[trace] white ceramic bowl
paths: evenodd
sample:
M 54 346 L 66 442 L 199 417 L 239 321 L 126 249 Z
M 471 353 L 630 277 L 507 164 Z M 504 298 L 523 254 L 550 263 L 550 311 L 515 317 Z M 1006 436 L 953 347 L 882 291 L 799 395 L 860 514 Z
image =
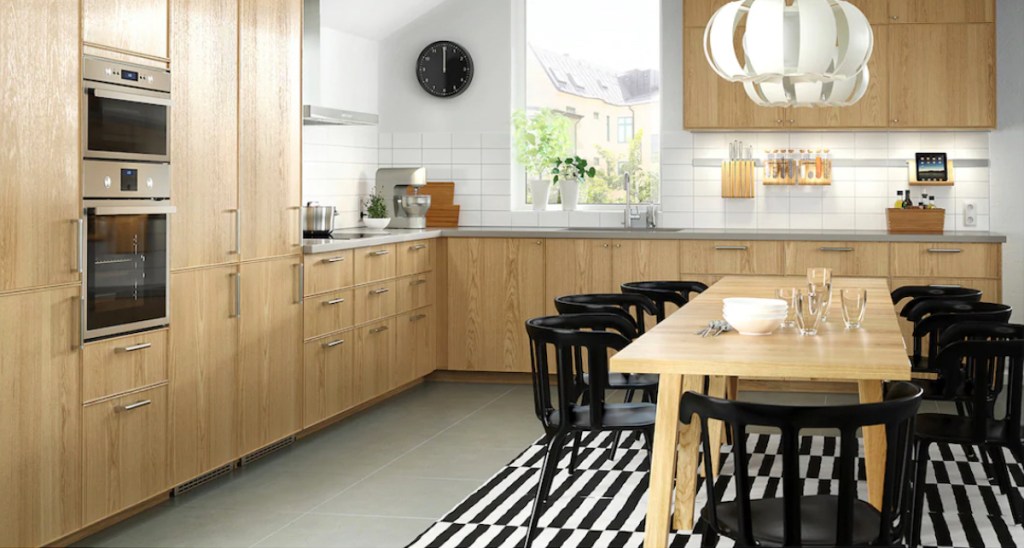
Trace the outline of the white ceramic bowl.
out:
M 752 317 L 740 315 L 726 315 L 725 320 L 736 330 L 742 335 L 763 336 L 772 334 L 777 329 L 781 326 L 785 318 L 785 313 L 781 316 L 762 318 Z
M 765 315 L 782 314 L 786 314 L 788 309 L 787 307 L 775 308 L 753 308 L 729 306 L 723 306 L 723 312 L 726 312 L 740 314 Z
M 788 305 L 784 300 L 778 299 L 738 298 L 725 298 L 723 301 L 723 308 L 733 310 L 746 310 L 754 312 L 782 310 L 786 310 Z
M 362 222 L 368 229 L 377 231 L 382 230 L 386 228 L 390 222 L 391 218 L 374 218 L 364 217 Z

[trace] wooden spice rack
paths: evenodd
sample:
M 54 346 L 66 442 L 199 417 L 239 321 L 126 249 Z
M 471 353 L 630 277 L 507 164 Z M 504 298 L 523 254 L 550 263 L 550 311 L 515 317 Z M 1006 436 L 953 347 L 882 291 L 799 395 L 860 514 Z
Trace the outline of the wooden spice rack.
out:
M 907 160 L 908 170 L 908 182 L 910 186 L 954 186 L 955 178 L 954 162 L 951 160 L 947 160 L 947 180 L 943 181 L 917 181 L 917 172 L 914 160 Z
M 733 160 L 722 162 L 722 198 L 754 198 L 755 176 L 755 160 Z

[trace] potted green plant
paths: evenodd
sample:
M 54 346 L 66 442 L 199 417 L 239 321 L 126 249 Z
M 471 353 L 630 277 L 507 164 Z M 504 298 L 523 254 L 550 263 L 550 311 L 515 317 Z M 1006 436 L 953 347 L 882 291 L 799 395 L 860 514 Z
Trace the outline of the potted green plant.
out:
M 517 162 L 524 167 L 527 173 L 534 210 L 545 210 L 549 199 L 551 183 L 545 179 L 552 158 L 565 156 L 571 152 L 571 132 L 572 122 L 565 116 L 550 109 L 542 109 L 529 117 L 524 110 L 517 110 L 513 115 L 514 142 Z
M 588 166 L 588 161 L 578 156 L 572 156 L 564 159 L 558 158 L 554 160 L 554 166 L 551 170 L 554 183 L 559 185 L 563 210 L 571 211 L 577 208 L 579 196 L 579 187 L 588 177 L 593 178 L 596 174 L 596 168 Z
M 387 205 L 385 200 L 378 190 L 374 189 L 364 203 L 366 214 L 363 220 L 364 225 L 368 228 L 375 230 L 381 230 L 387 227 L 390 222 Z

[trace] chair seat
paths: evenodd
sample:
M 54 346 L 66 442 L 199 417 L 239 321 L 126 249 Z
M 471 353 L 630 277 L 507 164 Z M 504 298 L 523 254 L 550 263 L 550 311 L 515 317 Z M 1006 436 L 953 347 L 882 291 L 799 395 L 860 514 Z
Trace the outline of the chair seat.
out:
M 926 413 L 917 415 L 915 433 L 917 438 L 933 442 L 954 443 L 980 443 L 989 442 L 997 444 L 1006 440 L 1008 423 L 1004 421 L 986 420 L 984 439 L 976 439 L 972 431 L 972 418 L 953 415 Z
M 801 546 L 835 546 L 837 530 L 836 521 L 839 500 L 837 496 L 825 495 L 801 497 Z M 782 498 L 751 500 L 751 513 L 754 540 L 762 546 L 784 546 L 783 525 L 784 503 Z M 880 513 L 868 503 L 857 499 L 854 504 L 853 523 L 853 545 L 862 546 L 871 544 L 877 538 L 880 527 Z M 737 539 L 739 535 L 739 502 L 724 502 L 717 505 L 718 533 L 729 538 Z M 709 510 L 705 508 L 704 519 L 710 522 Z
M 656 405 L 652 403 L 625 403 L 619 404 L 605 403 L 602 429 L 634 429 L 639 427 L 650 426 L 654 424 L 656 409 Z M 590 406 L 584 405 L 573 407 L 572 428 L 580 430 L 591 430 L 590 411 Z M 554 410 L 549 414 L 551 424 L 558 424 L 560 416 L 560 411 Z

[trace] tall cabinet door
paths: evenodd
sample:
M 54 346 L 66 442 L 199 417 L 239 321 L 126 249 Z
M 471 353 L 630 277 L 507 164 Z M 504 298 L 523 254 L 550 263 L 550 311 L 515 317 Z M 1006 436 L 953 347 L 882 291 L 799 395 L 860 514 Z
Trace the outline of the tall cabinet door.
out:
M 0 492 L 0 546 L 37 546 L 47 544 L 79 528 L 82 524 L 81 431 L 81 404 L 79 362 L 79 288 L 73 286 L 0 297 L 0 445 Z
M 239 335 L 237 266 L 228 266 L 172 273 L 171 283 L 173 288 L 171 304 L 172 321 L 169 376 L 170 384 L 171 482 L 176 485 L 238 458 L 239 419 L 238 410 L 238 341 Z
M 493 366 L 497 364 L 487 364 L 484 336 L 485 325 L 483 315 L 488 307 L 496 306 L 495 296 L 487 294 L 484 284 L 485 270 L 483 259 L 484 247 L 488 240 L 473 238 L 451 238 L 447 240 L 448 352 L 448 368 L 455 370 L 485 370 L 488 365 Z
M 251 259 L 299 254 L 301 238 L 300 220 L 301 114 L 301 26 L 302 4 L 300 0 L 241 0 L 239 10 L 239 182 L 243 232 L 242 259 Z
M 553 301 L 559 296 L 577 294 L 618 292 L 618 288 L 613 288 L 611 277 L 612 273 L 612 257 L 611 242 L 607 240 L 575 239 L 550 239 L 545 242 L 545 310 L 547 314 L 558 314 Z
M 174 269 L 196 266 L 222 264 L 238 260 L 240 231 L 238 214 L 238 73 L 237 48 L 238 0 L 171 0 L 171 51 L 174 62 L 172 85 L 173 106 L 171 129 L 171 147 L 173 151 L 173 198 L 178 210 L 171 220 L 172 251 L 171 264 Z
M 0 226 L 0 291 L 73 282 L 77 280 L 77 220 L 80 216 L 79 131 L 80 60 L 79 2 L 70 0 L 59 2 L 0 0 L 0 48 L 2 52 L 4 77 L 0 78 L 3 112 L 0 116 Z
M 286 258 L 241 264 L 241 330 L 239 358 L 241 453 L 247 453 L 297 432 L 302 427 L 302 310 L 299 281 L 301 257 Z
M 85 42 L 162 58 L 168 57 L 168 0 L 84 0 L 82 16 Z
M 491 367 L 497 366 L 502 371 L 530 372 L 530 361 L 529 341 L 525 328 L 526 320 L 544 315 L 544 287 L 541 275 L 544 270 L 544 241 L 531 239 L 486 240 L 484 249 L 485 291 L 492 301 L 482 313 L 485 346 Z

